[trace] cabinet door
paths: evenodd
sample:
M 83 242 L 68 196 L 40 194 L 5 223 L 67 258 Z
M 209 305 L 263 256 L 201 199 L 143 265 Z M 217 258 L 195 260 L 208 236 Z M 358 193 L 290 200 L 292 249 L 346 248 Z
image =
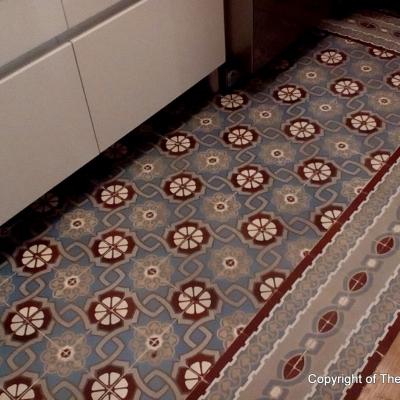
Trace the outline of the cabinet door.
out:
M 72 47 L 68 43 L 4 79 L 0 80 L 0 197 L 0 224 L 4 222 L 98 154 L 98 150 L 74 57 Z
M 225 56 L 224 37 L 223 0 L 142 0 L 77 38 L 73 42 L 95 129 L 101 150 L 105 149 L 141 123 L 223 63 Z
M 121 0 L 62 0 L 63 2 L 65 13 L 69 26 L 72 27 L 97 14 L 98 13 L 103 11 L 117 3 Z
M 0 40 L 0 66 L 9 62 L 28 51 L 50 40 L 67 29 L 66 23 L 62 7 L 61 0 L 0 0 L 0 25 L 1 29 Z

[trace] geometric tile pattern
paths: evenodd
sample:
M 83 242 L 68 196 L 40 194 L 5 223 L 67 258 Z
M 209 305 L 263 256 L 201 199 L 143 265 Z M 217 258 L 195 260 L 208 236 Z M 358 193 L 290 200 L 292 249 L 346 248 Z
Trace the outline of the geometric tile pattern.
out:
M 238 339 L 233 345 L 236 349 L 231 361 L 208 388 L 205 397 L 215 400 L 229 398 L 236 399 L 261 398 L 261 391 L 269 398 L 280 399 L 305 398 L 311 387 L 307 378 L 308 372 L 324 375 L 328 364 L 335 359 L 341 346 L 346 347 L 346 335 L 350 336 L 370 309 L 370 305 L 396 273 L 399 247 L 398 235 L 399 227 L 400 194 L 398 188 L 400 165 L 398 161 L 369 194 L 367 199 L 338 230 L 332 240 L 319 253 L 313 250 L 314 256 L 303 274 L 297 273 L 297 283 L 267 315 L 262 309 L 244 330 L 246 345 L 239 349 Z M 349 352 L 351 364 L 355 362 L 355 358 L 362 363 L 367 357 L 360 345 L 354 353 Z M 361 340 L 374 343 L 379 330 L 375 324 Z M 300 355 L 294 362 L 288 365 L 286 379 L 282 374 L 288 361 Z M 390 318 L 396 318 L 391 311 Z M 256 325 L 257 329 L 248 330 Z
M 400 29 L 398 19 L 399 15 L 391 15 L 390 10 L 384 10 L 384 12 L 368 10 L 364 10 L 352 15 L 348 18 L 341 20 L 324 20 L 321 25 L 321 29 L 327 30 L 336 34 L 362 41 L 368 43 L 372 43 L 376 46 L 381 47 L 387 50 L 400 52 L 400 43 L 398 39 L 400 38 Z
M 400 94 L 397 76 L 400 70 L 400 56 L 342 38 L 321 34 L 298 49 L 303 53 L 276 65 L 273 78 L 268 70 L 232 93 L 218 95 L 209 101 L 205 95 L 194 92 L 182 98 L 107 151 L 82 171 L 35 203 L 31 208 L 0 229 L 3 260 L 0 264 L 1 336 L 0 363 L 1 384 L 0 398 L 11 399 L 107 399 L 174 399 L 199 396 L 194 391 L 254 316 L 269 300 L 357 196 L 362 196 L 366 185 L 391 159 L 400 142 Z
M 322 384 L 314 384 L 321 372 L 328 371 L 327 376 L 349 376 L 358 374 L 360 366 L 365 362 L 378 341 L 386 331 L 386 325 L 392 323 L 398 312 L 398 256 L 400 252 L 400 244 L 399 240 L 400 226 L 398 217 L 400 210 L 400 192 L 391 199 L 390 204 L 369 230 L 368 236 L 362 238 L 352 250 L 349 258 L 340 265 L 341 272 L 331 279 L 336 281 L 335 289 L 326 290 L 323 296 L 315 301 L 316 305 L 307 312 L 292 331 L 294 335 L 281 344 L 279 354 L 283 356 L 279 363 L 276 362 L 277 354 L 257 373 L 263 376 L 263 383 L 256 389 L 254 383 L 246 385 L 252 394 L 258 393 L 257 398 L 291 399 L 302 398 L 325 398 L 339 399 L 343 397 L 350 384 L 341 382 L 326 387 Z M 392 299 L 384 305 L 379 304 L 387 291 Z M 364 311 L 356 316 L 354 309 L 357 308 Z M 313 373 L 311 385 L 308 379 L 308 373 Z M 245 392 L 236 398 L 248 398 Z M 264 371 L 272 371 L 267 378 Z M 293 348 L 287 348 L 291 340 Z M 350 224 L 347 229 L 353 229 Z

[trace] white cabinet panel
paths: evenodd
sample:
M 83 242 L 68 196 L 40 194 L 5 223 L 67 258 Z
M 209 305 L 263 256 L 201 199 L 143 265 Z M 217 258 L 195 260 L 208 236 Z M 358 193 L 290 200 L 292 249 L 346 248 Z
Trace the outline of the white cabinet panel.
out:
M 61 0 L 0 0 L 0 25 L 1 29 L 0 40 L 0 66 L 6 64 L 24 53 L 64 32 L 67 27 L 62 7 Z
M 156 112 L 224 62 L 225 53 L 224 40 L 223 0 L 142 0 L 77 38 L 73 42 L 95 129 L 101 150 L 103 150 Z
M 0 225 L 12 216 L 98 154 L 98 150 L 76 65 L 71 44 L 66 44 L 40 59 L 0 81 Z
M 64 5 L 65 12 L 69 26 L 72 27 L 85 20 L 104 10 L 113 5 L 119 2 L 121 0 L 62 0 Z

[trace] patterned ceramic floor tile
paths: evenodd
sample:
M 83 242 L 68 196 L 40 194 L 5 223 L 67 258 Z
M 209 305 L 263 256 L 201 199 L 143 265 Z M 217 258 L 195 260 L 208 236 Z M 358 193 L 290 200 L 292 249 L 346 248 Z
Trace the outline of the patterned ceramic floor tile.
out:
M 211 96 L 197 88 L 187 93 L 18 216 L 0 229 L 1 395 L 8 399 L 107 399 L 169 399 L 198 398 L 306 268 L 380 181 L 385 181 L 389 169 L 399 155 L 400 132 L 399 85 L 400 57 L 376 46 L 320 32 L 289 52 L 288 56 L 232 92 Z
M 398 273 L 400 196 L 397 184 L 400 176 L 400 166 L 397 162 L 385 180 L 370 194 L 368 199 L 344 226 L 324 251 L 315 258 L 311 266 L 283 300 L 247 339 L 247 344 L 236 354 L 220 376 L 208 389 L 204 398 L 219 399 L 227 398 L 238 399 L 256 398 L 269 399 L 325 398 L 340 399 L 346 395 L 346 388 L 341 385 L 330 388 L 309 384 L 308 375 L 323 376 L 336 376 L 358 374 L 381 338 L 386 335 L 389 326 L 396 320 L 398 332 L 398 301 L 392 297 L 371 314 L 371 306 L 379 303 L 384 294 L 397 295 Z M 347 399 L 356 399 L 350 394 Z

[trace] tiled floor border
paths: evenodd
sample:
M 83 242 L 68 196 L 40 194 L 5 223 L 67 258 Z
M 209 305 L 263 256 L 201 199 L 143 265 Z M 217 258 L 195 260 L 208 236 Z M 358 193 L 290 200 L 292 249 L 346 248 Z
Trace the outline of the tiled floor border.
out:
M 367 46 L 373 46 L 381 50 L 389 51 L 381 45 L 370 42 L 366 42 L 348 35 L 343 34 L 331 31 L 327 29 L 320 29 L 323 31 L 331 35 L 332 35 L 345 39 L 351 40 L 354 42 Z M 395 50 L 390 49 L 390 51 L 390 52 L 399 56 L 400 56 L 400 52 Z
M 400 332 L 400 313 L 399 313 L 394 323 L 387 328 L 387 332 L 384 338 L 380 341 L 375 350 L 375 351 L 369 358 L 360 374 L 365 378 L 367 376 L 373 374 L 385 355 L 386 355 L 397 336 Z M 344 400 L 353 400 L 357 398 L 366 384 L 365 379 L 362 379 L 362 382 L 353 384 L 347 391 Z M 352 40 L 363 45 L 370 45 L 374 43 L 367 43 L 359 39 L 343 34 L 323 29 L 327 33 L 346 39 Z M 400 56 L 400 52 L 391 49 L 390 51 Z M 383 47 L 373 44 L 377 47 L 386 50 Z M 399 147 L 393 155 L 399 152 L 400 148 Z M 397 17 L 399 15 L 392 15 Z M 352 207 L 353 203 L 349 206 Z M 393 14 L 387 13 L 391 15 Z
M 314 247 L 308 255 L 301 261 L 290 275 L 286 279 L 279 288 L 270 298 L 245 328 L 242 333 L 216 362 L 204 378 L 193 390 L 187 398 L 189 400 L 194 400 L 199 398 L 205 392 L 208 387 L 241 348 L 245 346 L 246 339 L 255 332 L 264 319 L 268 317 L 273 309 L 281 300 L 286 293 L 291 290 L 292 286 L 303 273 L 312 263 L 315 258 L 320 254 L 327 245 L 339 231 L 342 225 L 349 220 L 352 215 L 366 199 L 369 193 L 372 192 L 378 183 L 383 180 L 390 169 L 400 157 L 400 146 L 391 156 L 387 162 L 368 183 L 363 190 L 343 212 L 338 219 Z
M 399 146 L 386 163 L 374 176 L 368 183 L 363 190 L 343 212 L 338 219 L 314 247 L 308 255 L 300 262 L 289 276 L 285 280 L 276 292 L 274 292 L 262 308 L 256 314 L 243 331 L 215 363 L 211 368 L 202 381 L 200 381 L 187 398 L 187 400 L 195 400 L 204 394 L 207 389 L 220 374 L 223 369 L 233 358 L 238 351 L 245 346 L 247 338 L 256 331 L 261 322 L 268 317 L 275 306 L 280 302 L 282 298 L 292 287 L 295 282 L 312 263 L 315 258 L 320 254 L 327 245 L 339 231 L 341 226 L 350 219 L 351 216 L 366 199 L 369 193 L 373 191 L 376 186 L 386 175 L 390 169 L 397 161 L 400 157 L 400 148 Z M 355 41 L 363 45 L 368 46 L 373 45 L 379 48 L 386 50 L 380 46 L 370 43 L 348 36 L 325 30 L 328 34 Z M 394 324 L 400 332 L 400 315 L 398 321 Z M 388 333 L 392 341 L 390 343 L 387 349 L 394 340 L 395 335 Z M 400 55 L 400 53 L 390 50 L 398 55 Z M 350 397 L 345 400 L 350 400 L 355 399 Z M 373 368 L 375 369 L 378 363 Z
M 375 26 L 372 30 L 371 27 L 364 27 L 358 24 L 349 24 L 347 18 L 343 21 L 334 19 L 327 19 L 322 22 L 318 29 L 327 33 L 365 45 L 372 46 L 379 49 L 391 52 L 398 55 L 400 54 L 400 41 L 398 44 L 395 40 L 391 40 L 395 45 L 389 45 L 388 40 L 390 39 L 379 36 L 379 30 L 377 31 Z M 396 19 L 400 18 L 400 14 L 396 15 L 396 11 L 386 10 L 367 10 L 364 16 L 362 11 L 355 14 L 355 19 L 376 19 L 383 24 L 389 25 L 393 25 L 393 22 L 389 22 L 382 17 Z M 382 41 L 386 42 L 386 48 Z M 364 38 L 359 38 L 360 35 Z

